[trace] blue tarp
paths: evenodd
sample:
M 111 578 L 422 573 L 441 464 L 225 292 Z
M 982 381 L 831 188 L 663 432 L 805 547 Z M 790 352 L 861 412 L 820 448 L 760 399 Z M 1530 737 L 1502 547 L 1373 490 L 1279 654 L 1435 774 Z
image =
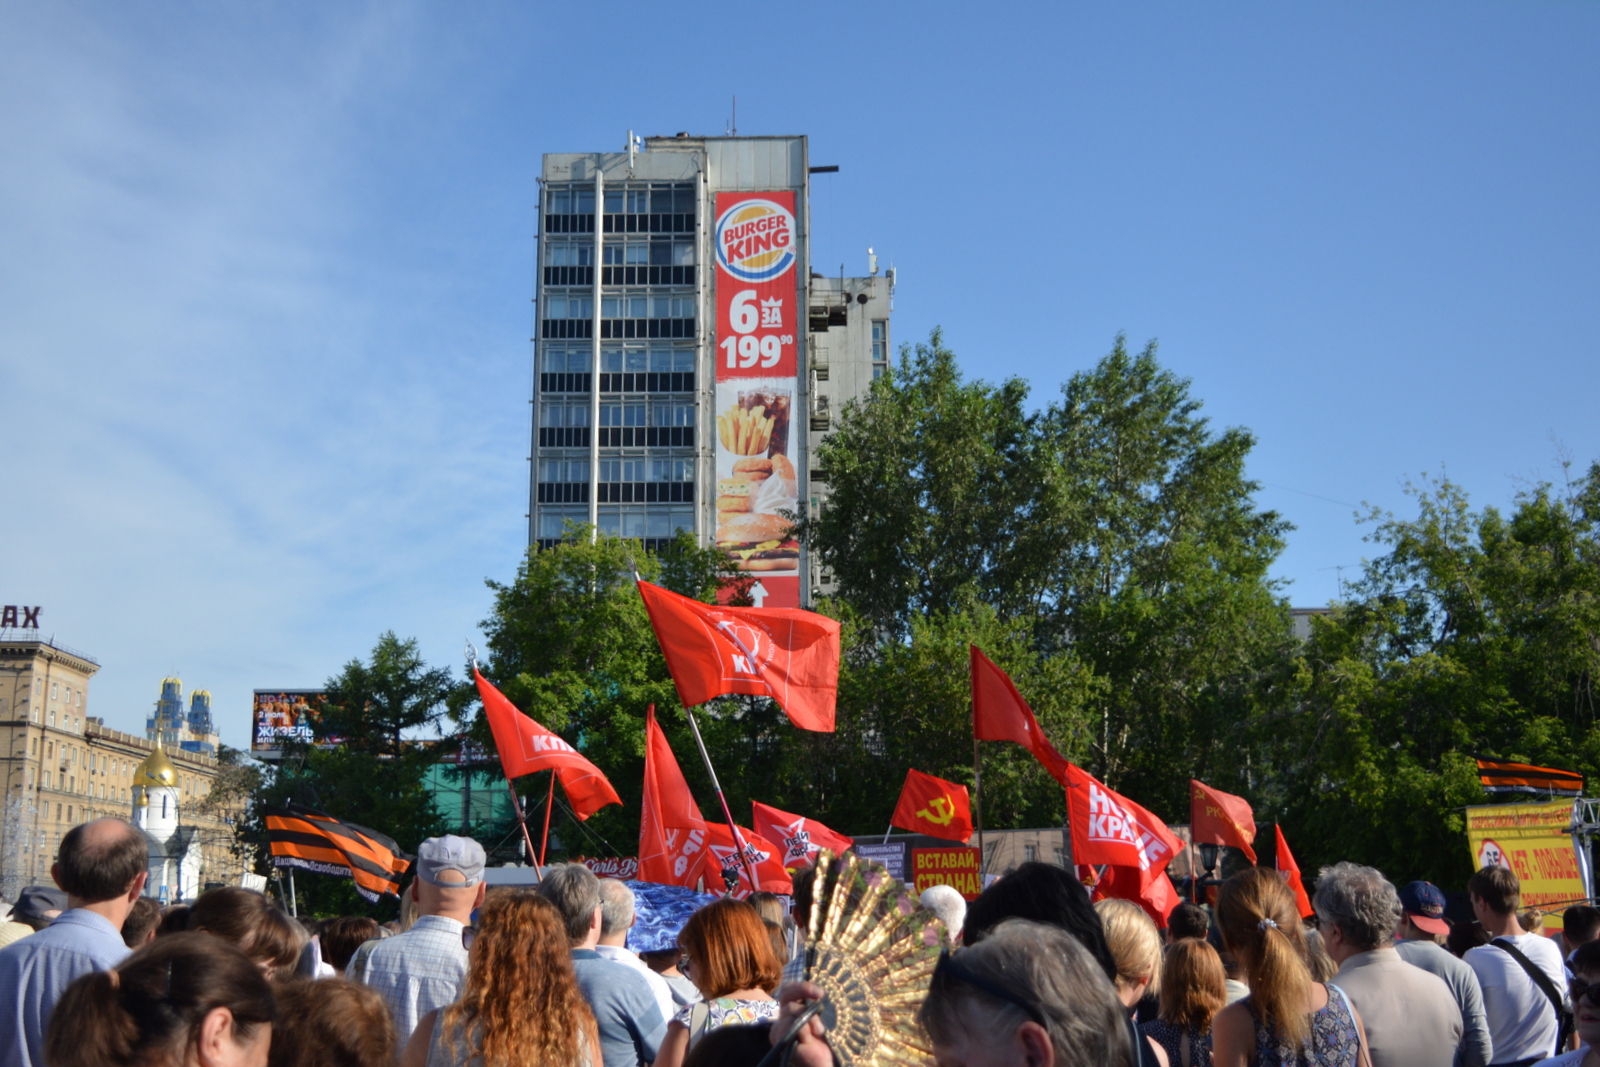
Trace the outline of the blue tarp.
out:
M 676 947 L 678 935 L 690 915 L 697 910 L 719 899 L 716 895 L 700 893 L 688 888 L 631 880 L 624 883 L 635 893 L 636 923 L 627 935 L 626 947 L 635 952 L 665 951 Z

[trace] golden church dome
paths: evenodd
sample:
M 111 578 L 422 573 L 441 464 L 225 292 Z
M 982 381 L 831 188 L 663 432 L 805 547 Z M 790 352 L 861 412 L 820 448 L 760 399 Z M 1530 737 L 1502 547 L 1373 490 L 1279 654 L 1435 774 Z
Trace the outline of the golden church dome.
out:
M 153 752 L 135 768 L 133 775 L 133 785 L 139 787 L 171 787 L 177 784 L 177 770 L 163 750 L 158 741 Z

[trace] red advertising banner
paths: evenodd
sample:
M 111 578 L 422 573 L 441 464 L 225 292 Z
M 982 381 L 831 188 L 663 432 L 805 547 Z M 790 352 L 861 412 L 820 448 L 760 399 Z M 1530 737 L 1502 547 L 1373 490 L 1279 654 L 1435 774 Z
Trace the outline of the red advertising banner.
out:
M 758 578 L 751 591 L 756 607 L 800 607 L 799 545 L 791 535 L 791 516 L 799 514 L 799 486 L 797 464 L 806 424 L 798 403 L 798 351 L 801 323 L 795 196 L 792 191 L 717 194 L 714 242 L 716 303 L 716 546 Z
M 967 901 L 975 900 L 981 891 L 980 864 L 979 850 L 974 847 L 912 849 L 914 888 L 918 895 L 933 885 L 950 885 L 959 891 Z

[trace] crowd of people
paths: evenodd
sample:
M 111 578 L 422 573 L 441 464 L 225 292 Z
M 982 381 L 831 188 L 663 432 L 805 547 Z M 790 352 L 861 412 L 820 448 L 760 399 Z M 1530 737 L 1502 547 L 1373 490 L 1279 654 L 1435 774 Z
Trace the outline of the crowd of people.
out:
M 797 872 L 793 902 L 768 894 L 718 899 L 689 915 L 670 949 L 636 954 L 626 947 L 637 909 L 631 888 L 573 863 L 548 867 L 536 887 L 487 887 L 484 850 L 472 839 L 447 835 L 422 843 L 399 923 L 350 916 L 314 923 L 293 919 L 263 894 L 240 887 L 211 888 L 190 904 L 161 908 L 144 895 L 148 859 L 144 837 L 121 819 L 97 819 L 65 834 L 52 875 L 59 889 L 27 889 L 0 928 L 0 1063 L 13 1067 L 634 1067 L 728 1067 L 782 1062 L 818 1067 L 835 1063 L 827 1029 L 813 1009 L 824 991 L 805 980 L 805 933 L 811 902 L 807 872 Z M 1544 935 L 1544 915 L 1524 913 L 1516 874 L 1499 866 L 1476 871 L 1466 886 L 1475 921 L 1447 922 L 1445 893 L 1424 881 L 1397 888 L 1374 868 L 1340 862 L 1319 872 L 1308 918 L 1278 872 L 1250 867 L 1220 884 L 1211 907 L 1182 903 L 1159 924 L 1138 905 L 1114 898 L 1096 901 L 1070 870 L 1026 862 L 968 902 L 947 885 L 927 889 L 921 901 L 947 929 L 951 948 L 940 955 L 916 1017 L 940 1067 L 1458 1067 L 1600 1067 L 1600 910 L 1583 903 L 1565 908 L 1559 939 Z

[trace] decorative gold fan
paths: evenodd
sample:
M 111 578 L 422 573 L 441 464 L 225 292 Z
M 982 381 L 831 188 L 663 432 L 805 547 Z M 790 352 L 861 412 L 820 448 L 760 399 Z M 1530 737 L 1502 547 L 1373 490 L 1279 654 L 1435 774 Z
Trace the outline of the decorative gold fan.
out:
M 939 953 L 949 942 L 943 924 L 881 866 L 848 853 L 841 861 L 826 849 L 817 856 L 807 948 L 808 978 L 827 993 L 820 1014 L 838 1062 L 848 1067 L 872 1067 L 876 1065 L 932 1065 L 932 1051 L 915 1017 L 928 989 Z

